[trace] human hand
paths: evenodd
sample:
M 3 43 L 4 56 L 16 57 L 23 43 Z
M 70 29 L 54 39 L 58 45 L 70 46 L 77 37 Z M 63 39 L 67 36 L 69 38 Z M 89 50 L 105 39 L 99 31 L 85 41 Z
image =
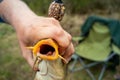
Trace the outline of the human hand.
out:
M 69 34 L 64 30 L 63 30 L 58 21 L 53 18 L 40 17 L 36 16 L 38 17 L 34 17 L 33 19 L 29 19 L 29 22 L 27 19 L 27 23 L 20 25 L 19 23 L 19 27 L 22 26 L 21 28 L 16 30 L 17 32 L 18 38 L 20 45 L 20 46 L 22 50 L 23 57 L 27 60 L 31 67 L 33 67 L 33 63 L 34 63 L 32 56 L 32 52 L 28 49 L 26 47 L 35 45 L 35 43 L 36 43 L 40 40 L 48 38 L 51 38 L 56 41 L 59 46 L 59 51 L 60 55 L 61 55 L 68 61 L 70 60 L 72 53 L 73 55 L 74 50 L 73 45 L 71 41 L 71 37 L 70 34 Z
M 68 61 L 70 60 L 71 56 L 72 55 L 74 51 L 73 44 L 71 42 L 71 36 L 64 30 L 63 30 L 58 21 L 53 18 L 48 18 L 36 16 L 36 14 L 30 10 L 26 4 L 20 0 L 3 0 L 1 4 L 0 5 L 0 15 L 2 15 L 5 21 L 14 27 L 16 31 L 18 39 L 22 52 L 23 57 L 27 60 L 31 67 L 33 67 L 34 62 L 32 56 L 32 51 L 26 48 L 26 47 L 30 46 L 34 46 L 37 41 L 48 38 L 51 38 L 56 41 L 59 46 L 59 53 Z

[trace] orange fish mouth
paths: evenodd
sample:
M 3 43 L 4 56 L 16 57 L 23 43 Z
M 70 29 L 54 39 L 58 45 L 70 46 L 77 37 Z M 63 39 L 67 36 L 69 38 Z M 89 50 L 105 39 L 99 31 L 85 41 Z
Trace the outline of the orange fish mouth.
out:
M 66 63 L 66 61 L 60 54 L 59 56 L 58 46 L 54 40 L 50 39 L 45 39 L 43 40 L 39 40 L 41 41 L 37 42 L 37 44 L 32 47 L 28 47 L 26 48 L 32 49 L 33 55 L 35 57 L 39 56 L 41 59 L 50 60 L 55 60 L 59 58 L 63 59 Z
M 44 59 L 53 60 L 57 59 L 59 56 L 58 49 L 55 48 L 58 48 L 54 46 L 53 48 L 53 45 L 47 44 L 41 44 L 43 45 L 39 46 L 39 48 L 35 55 L 39 56 Z

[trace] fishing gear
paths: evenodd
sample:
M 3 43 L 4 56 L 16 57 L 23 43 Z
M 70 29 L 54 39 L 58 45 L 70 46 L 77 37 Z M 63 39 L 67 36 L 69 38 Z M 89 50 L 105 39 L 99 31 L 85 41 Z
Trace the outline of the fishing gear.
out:
M 49 7 L 48 14 L 49 17 L 53 17 L 58 20 L 61 21 L 65 13 L 65 7 L 62 1 L 63 0 L 54 0 L 50 5 Z

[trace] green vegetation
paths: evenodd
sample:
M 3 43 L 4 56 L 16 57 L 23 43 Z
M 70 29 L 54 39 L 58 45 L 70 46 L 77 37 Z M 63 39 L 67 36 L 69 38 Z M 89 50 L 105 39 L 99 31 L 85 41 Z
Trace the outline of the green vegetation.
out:
M 24 57 L 21 57 L 20 49 L 18 45 L 17 38 L 15 34 L 15 32 L 11 26 L 3 24 L 0 24 L 0 80 L 28 80 L 26 79 L 31 80 L 33 80 L 33 75 L 34 75 L 32 70 L 31 69 L 28 65 L 26 61 L 22 58 Z
M 40 15 L 44 15 L 48 13 L 47 12 L 49 5 L 52 0 L 38 0 L 40 1 L 36 0 L 24 0 L 33 11 L 37 13 L 36 14 Z

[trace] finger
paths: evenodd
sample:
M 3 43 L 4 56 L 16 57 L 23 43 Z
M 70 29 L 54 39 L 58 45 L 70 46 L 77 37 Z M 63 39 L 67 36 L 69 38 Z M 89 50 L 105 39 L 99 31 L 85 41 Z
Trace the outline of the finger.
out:
M 30 66 L 32 68 L 33 68 L 34 62 L 32 54 L 32 52 L 28 49 L 26 47 L 24 44 L 25 43 L 20 42 L 20 46 L 22 51 L 22 55 L 26 60 Z
M 30 42 L 36 43 L 40 40 L 42 39 L 51 38 L 57 42 L 61 48 L 64 48 L 60 51 L 64 51 L 64 49 L 66 49 L 70 43 L 71 39 L 71 36 L 66 32 L 62 29 L 52 26 L 50 29 L 50 27 L 46 27 L 39 29 L 41 30 L 35 30 L 34 28 L 34 32 L 32 29 L 31 31 L 30 35 L 31 33 L 31 35 L 28 40 L 32 40 Z
M 72 42 L 70 45 L 66 50 L 63 56 L 68 62 L 71 60 L 71 56 L 72 56 L 74 52 L 74 48 Z
M 55 35 L 55 39 L 59 44 L 61 47 L 65 48 L 69 47 L 67 46 L 70 45 L 71 41 L 71 37 L 66 31 L 62 31 L 57 34 L 59 35 Z
M 57 35 L 56 41 L 57 39 L 57 43 L 59 44 L 59 51 L 61 55 L 64 55 L 65 51 L 71 43 L 71 35 L 70 35 L 66 32 L 64 30 L 63 36 L 62 34 L 59 38 Z

